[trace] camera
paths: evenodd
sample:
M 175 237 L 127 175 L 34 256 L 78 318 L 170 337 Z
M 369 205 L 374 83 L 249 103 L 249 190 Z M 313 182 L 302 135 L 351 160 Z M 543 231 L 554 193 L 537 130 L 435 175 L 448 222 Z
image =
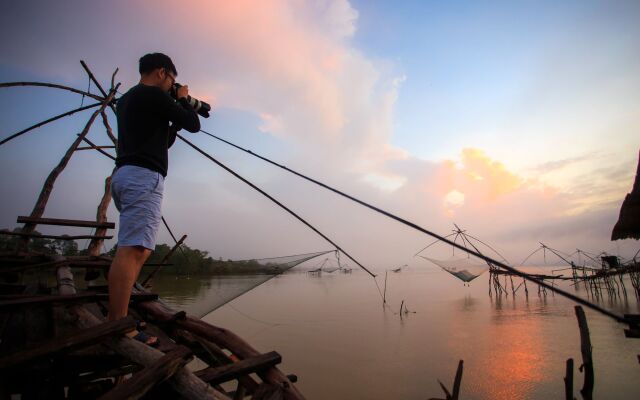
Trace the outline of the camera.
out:
M 209 113 L 211 110 L 211 106 L 207 103 L 203 101 L 199 100 L 188 95 L 186 98 L 187 102 L 193 107 L 197 114 L 201 115 L 202 117 L 207 118 L 210 116 Z M 171 90 L 171 96 L 177 100 L 177 91 L 182 85 L 178 83 L 174 83 L 174 85 Z

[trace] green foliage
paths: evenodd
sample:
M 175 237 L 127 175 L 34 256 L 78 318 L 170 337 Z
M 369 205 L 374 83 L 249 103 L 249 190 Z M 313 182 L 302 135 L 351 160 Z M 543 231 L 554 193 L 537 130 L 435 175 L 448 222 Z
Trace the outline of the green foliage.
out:
M 32 238 L 29 242 L 28 249 L 29 251 L 47 254 L 57 254 L 73 256 L 79 254 L 77 242 L 72 240 L 37 238 Z M 0 233 L 0 251 L 14 251 L 22 238 L 19 236 L 4 235 Z M 20 227 L 15 227 L 12 232 L 20 232 L 22 228 Z M 11 232 L 7 229 L 2 229 L 0 232 Z M 34 233 L 39 234 L 40 232 L 34 230 Z M 69 235 L 61 235 L 65 237 Z
M 167 262 L 173 265 L 163 267 L 162 271 L 166 273 L 185 274 L 210 274 L 214 275 L 227 274 L 231 275 L 244 274 L 272 274 L 280 272 L 276 268 L 266 267 L 253 260 L 249 261 L 236 261 L 217 259 L 212 258 L 207 251 L 203 251 L 198 249 L 193 249 L 183 244 L 180 249 L 177 249 L 171 256 Z M 158 244 L 148 260 L 147 263 L 160 263 L 171 250 L 171 246 L 164 244 Z

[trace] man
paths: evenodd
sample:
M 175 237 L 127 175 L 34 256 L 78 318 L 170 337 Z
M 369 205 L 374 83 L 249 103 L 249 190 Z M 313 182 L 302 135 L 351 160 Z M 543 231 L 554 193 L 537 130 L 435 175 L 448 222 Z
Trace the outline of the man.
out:
M 162 53 L 152 53 L 142 57 L 139 61 L 140 82 L 121 97 L 117 104 L 118 139 L 116 167 L 112 176 L 111 188 L 114 202 L 120 214 L 117 250 L 108 274 L 109 298 L 109 320 L 116 320 L 126 317 L 133 285 L 137 279 L 143 264 L 155 248 L 157 231 L 161 221 L 161 205 L 165 178 L 168 166 L 168 149 L 174 143 L 177 131 L 181 127 L 191 132 L 199 132 L 200 126 L 197 114 L 187 101 L 188 86 L 181 86 L 177 91 L 177 102 L 169 94 L 175 83 L 177 71 L 171 59 Z M 135 330 L 127 335 L 150 345 L 157 344 L 157 338 Z

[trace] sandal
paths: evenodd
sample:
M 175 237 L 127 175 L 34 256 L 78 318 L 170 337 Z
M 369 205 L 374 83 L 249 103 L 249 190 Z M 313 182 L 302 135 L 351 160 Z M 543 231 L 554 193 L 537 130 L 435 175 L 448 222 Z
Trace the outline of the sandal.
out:
M 159 345 L 159 341 L 157 337 L 155 336 L 150 335 L 142 331 L 138 331 L 137 335 L 130 337 L 133 339 L 138 341 L 151 347 L 156 347 Z

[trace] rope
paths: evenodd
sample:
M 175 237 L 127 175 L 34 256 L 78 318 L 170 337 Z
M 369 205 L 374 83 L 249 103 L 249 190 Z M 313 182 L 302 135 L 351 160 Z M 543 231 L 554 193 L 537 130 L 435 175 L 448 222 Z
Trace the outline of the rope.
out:
M 205 157 L 216 164 L 260 193 L 282 208 L 308 227 L 347 256 L 359 266 L 373 277 L 375 277 L 375 275 L 333 241 L 293 211 L 264 191 L 210 155 L 186 139 L 182 135 L 178 134 L 176 136 Z
M 313 183 L 392 219 L 425 234 L 448 244 L 508 271 L 517 276 L 530 281 L 589 308 L 607 316 L 619 322 L 624 323 L 628 322 L 624 317 L 570 293 L 531 276 L 514 268 L 492 258 L 473 250 L 469 249 L 438 234 L 430 231 L 414 223 L 372 205 L 312 178 L 304 175 L 285 166 L 237 145 L 201 129 L 201 132 L 224 143 L 287 171 L 297 176 Z M 202 154 L 250 185 L 274 201 L 277 201 L 241 177 L 182 137 L 178 135 L 180 138 Z M 277 202 L 283 209 L 284 206 Z M 349 255 L 342 250 L 345 255 Z

